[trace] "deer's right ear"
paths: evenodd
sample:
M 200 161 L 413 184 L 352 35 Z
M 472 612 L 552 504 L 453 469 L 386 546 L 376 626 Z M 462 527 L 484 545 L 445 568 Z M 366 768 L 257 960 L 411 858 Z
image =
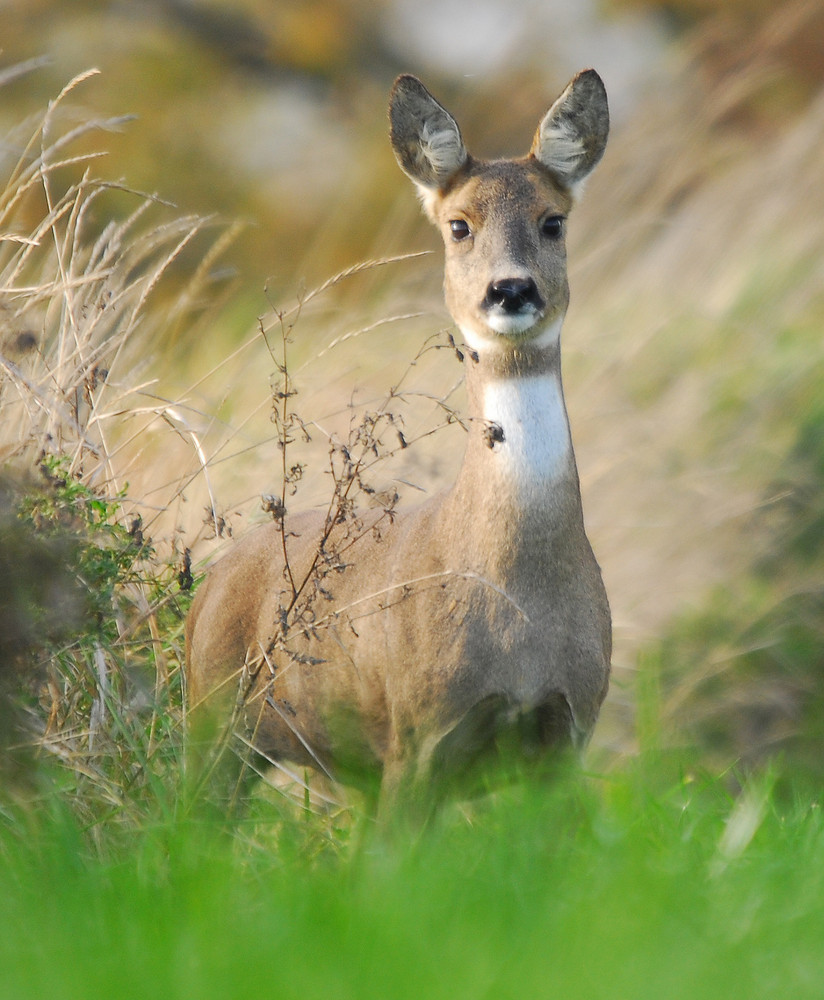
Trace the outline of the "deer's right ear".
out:
M 418 187 L 425 201 L 427 193 L 443 189 L 467 161 L 468 156 L 456 121 L 434 98 L 417 78 L 410 74 L 397 77 L 391 93 L 389 109 L 391 143 L 399 165 Z

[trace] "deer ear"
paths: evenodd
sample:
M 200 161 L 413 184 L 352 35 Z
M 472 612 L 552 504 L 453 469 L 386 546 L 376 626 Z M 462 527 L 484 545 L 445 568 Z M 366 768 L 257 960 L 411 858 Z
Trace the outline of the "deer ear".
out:
M 391 144 L 399 165 L 415 183 L 425 190 L 442 190 L 467 161 L 468 156 L 456 121 L 432 96 L 416 77 L 409 75 L 398 76 L 391 93 L 389 109 Z
M 605 150 L 609 129 L 609 113 L 606 91 L 600 76 L 591 68 L 576 75 L 550 109 L 538 127 L 530 154 L 541 162 L 574 197 L 579 194 L 585 180 L 600 160 Z

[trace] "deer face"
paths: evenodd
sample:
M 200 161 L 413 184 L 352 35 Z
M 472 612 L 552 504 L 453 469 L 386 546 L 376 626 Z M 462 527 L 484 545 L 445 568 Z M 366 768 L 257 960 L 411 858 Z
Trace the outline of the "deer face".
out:
M 568 301 L 565 240 L 566 217 L 572 205 L 572 197 L 555 183 L 548 171 L 533 159 L 476 164 L 471 162 L 445 193 L 437 193 L 428 198 L 428 211 L 443 235 L 445 247 L 445 295 L 447 307 L 470 345 L 478 350 L 488 345 L 505 346 L 507 342 L 556 338 Z
M 400 166 L 415 182 L 426 211 L 443 235 L 446 250 L 445 291 L 447 306 L 470 345 L 478 350 L 529 342 L 547 346 L 557 338 L 568 301 L 565 242 L 566 218 L 584 181 L 604 153 L 609 127 L 607 100 L 602 80 L 590 69 L 574 78 L 540 123 L 527 158 L 487 162 L 473 159 L 466 151 L 457 123 L 414 76 L 398 77 L 390 101 L 391 142 Z

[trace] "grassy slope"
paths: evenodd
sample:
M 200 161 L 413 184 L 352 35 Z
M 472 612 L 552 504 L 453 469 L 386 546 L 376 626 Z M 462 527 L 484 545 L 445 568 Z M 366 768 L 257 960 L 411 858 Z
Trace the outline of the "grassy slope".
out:
M 609 774 L 553 790 L 515 789 L 466 816 L 457 808 L 418 846 L 389 847 L 365 831 L 316 819 L 282 819 L 266 800 L 232 841 L 184 807 L 173 782 L 180 765 L 179 659 L 182 600 L 170 565 L 182 521 L 187 544 L 196 540 L 205 488 L 187 486 L 201 465 L 192 410 L 134 390 L 146 342 L 169 325 L 141 275 L 161 273 L 192 226 L 110 231 L 106 260 L 83 249 L 81 208 L 91 188 L 71 189 L 38 230 L 39 250 L 15 243 L 1 260 L 5 285 L 19 283 L 2 316 L 6 331 L 42 334 L 41 353 L 8 369 L 2 404 L 4 448 L 31 457 L 55 427 L 72 472 L 66 485 L 45 488 L 50 504 L 73 495 L 74 517 L 57 517 L 110 586 L 117 613 L 53 655 L 49 697 L 26 705 L 40 728 L 39 752 L 61 763 L 29 770 L 16 801 L 4 802 L 0 837 L 0 997 L 144 996 L 150 991 L 184 997 L 268 994 L 301 997 L 577 996 L 610 997 L 819 996 L 824 960 L 824 832 L 818 800 L 791 779 L 774 782 L 769 771 L 732 796 L 733 781 L 657 763 L 661 748 L 701 729 L 683 725 L 684 712 L 700 720 L 699 686 L 716 667 L 730 683 L 715 702 L 734 715 L 740 651 L 775 649 L 780 631 L 766 613 L 799 587 L 798 565 L 807 565 L 807 592 L 816 594 L 815 511 L 770 505 L 768 522 L 745 521 L 754 544 L 728 565 L 716 556 L 740 543 L 741 515 L 757 508 L 776 482 L 781 496 L 818 483 L 821 421 L 812 402 L 818 377 L 820 223 L 810 207 L 821 107 L 762 145 L 760 165 L 734 151 L 700 177 L 669 171 L 658 189 L 626 179 L 620 152 L 582 223 L 581 244 L 619 215 L 632 255 L 605 246 L 572 277 L 581 306 L 568 347 L 570 393 L 591 521 L 614 586 L 621 668 L 612 702 L 629 711 L 628 680 L 641 665 L 641 759 L 613 761 Z M 717 122 L 694 120 L 689 103 L 678 114 L 692 123 L 686 146 L 670 131 L 669 167 L 714 144 Z M 218 369 L 216 399 L 234 385 L 261 385 L 261 353 L 254 361 Z M 669 621 L 688 595 L 700 613 L 637 658 L 654 625 Z M 128 525 L 136 510 L 150 527 L 157 551 L 129 552 Z M 249 425 L 205 438 L 213 455 L 225 440 L 236 450 L 263 433 Z M 815 677 L 817 646 L 793 640 L 801 680 Z M 700 609 L 711 580 L 724 584 L 726 604 L 710 596 L 713 630 Z M 174 314 L 185 325 L 209 274 Z M 77 280 L 56 282 L 55 245 Z M 235 427 L 245 419 L 244 399 L 225 404 Z M 786 545 L 788 525 L 802 523 L 812 533 Z M 418 473 L 438 478 L 438 463 L 423 457 Z M 93 553 L 126 553 L 108 570 Z M 626 725 L 610 749 L 632 749 Z M 101 385 L 93 369 L 102 362 L 113 373 Z M 631 211 L 647 197 L 648 221 Z M 259 478 L 248 476 L 248 496 L 260 491 Z M 734 253 L 721 253 L 735 227 Z M 350 373 L 333 360 L 341 384 Z M 796 241 L 778 238 L 789 224 Z M 17 233 L 11 210 L 4 229 Z

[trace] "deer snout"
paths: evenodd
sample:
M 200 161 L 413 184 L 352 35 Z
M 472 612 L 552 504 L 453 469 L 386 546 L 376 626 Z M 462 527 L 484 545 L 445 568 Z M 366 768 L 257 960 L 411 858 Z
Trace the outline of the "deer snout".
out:
M 526 312 L 534 312 L 541 311 L 545 304 L 538 290 L 536 283 L 530 276 L 526 278 L 506 278 L 491 282 L 488 287 L 483 303 L 483 308 L 488 311 L 498 311 L 510 315 Z

